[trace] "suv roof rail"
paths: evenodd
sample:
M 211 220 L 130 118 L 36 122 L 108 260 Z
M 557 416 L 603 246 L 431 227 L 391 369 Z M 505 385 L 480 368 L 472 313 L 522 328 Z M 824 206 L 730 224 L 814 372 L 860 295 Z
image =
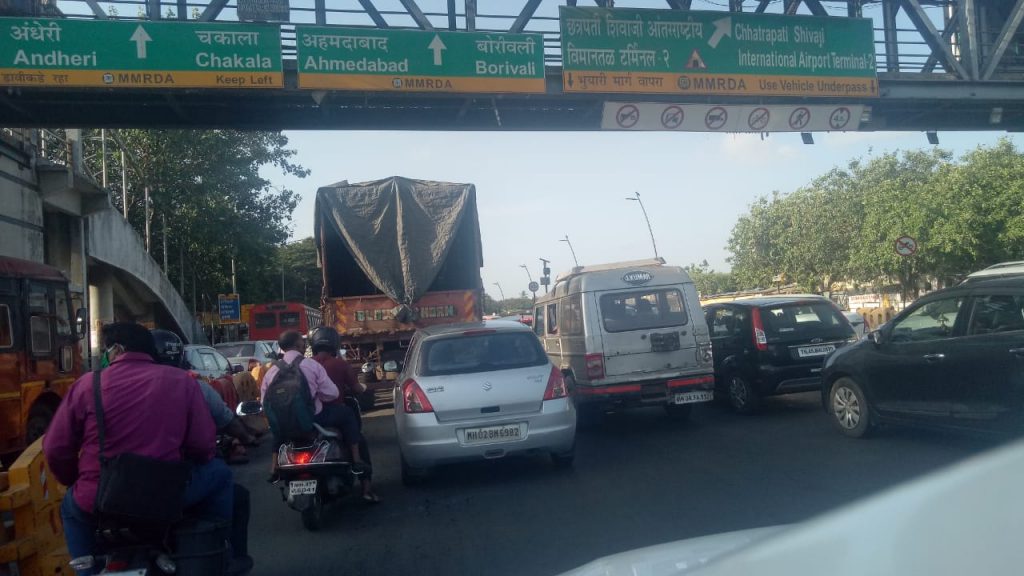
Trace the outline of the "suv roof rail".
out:
M 646 267 L 658 267 L 667 264 L 663 257 L 610 263 L 584 266 L 579 266 L 572 268 L 570 272 L 564 273 L 556 277 L 555 283 L 557 283 L 575 276 L 587 273 L 616 270 L 620 269 Z

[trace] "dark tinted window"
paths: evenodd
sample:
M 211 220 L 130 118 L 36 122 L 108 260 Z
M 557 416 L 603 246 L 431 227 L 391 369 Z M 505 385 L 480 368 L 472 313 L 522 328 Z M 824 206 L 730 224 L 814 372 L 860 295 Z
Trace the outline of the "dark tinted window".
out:
M 761 318 L 767 338 L 797 338 L 833 335 L 845 337 L 853 335 L 853 329 L 835 306 L 827 302 L 802 302 L 773 306 L 761 306 Z
M 297 312 L 282 312 L 280 315 L 280 326 L 283 328 L 292 328 L 300 326 L 300 314 Z
M 536 336 L 528 331 L 485 333 L 436 339 L 425 342 L 421 356 L 422 376 L 432 376 L 492 371 L 544 365 L 548 360 Z
M 600 299 L 600 307 L 605 330 L 611 332 L 660 328 L 685 325 L 688 320 L 681 292 L 677 289 L 656 289 L 624 293 L 603 294 Z
M 9 348 L 13 346 L 13 330 L 12 321 L 9 308 L 7 304 L 0 304 L 0 348 Z
M 223 344 L 221 345 L 216 345 L 215 349 L 225 356 L 230 358 L 234 357 L 255 356 L 255 344 Z
M 955 324 L 963 299 L 962 295 L 932 301 L 919 306 L 914 309 L 907 315 L 894 324 L 892 335 L 892 342 L 910 342 L 934 340 L 951 337 L 954 331 Z
M 582 296 L 579 294 L 574 294 L 562 300 L 561 305 L 561 331 L 563 335 L 582 335 L 584 331 L 584 325 L 582 305 Z
M 544 307 L 539 307 L 535 309 L 534 318 L 534 325 L 533 323 L 534 332 L 539 335 L 544 335 L 545 317 Z
M 711 337 L 720 337 L 735 336 L 742 330 L 746 320 L 747 311 L 743 309 L 725 308 L 720 308 L 712 311 L 709 315 L 709 329 L 711 333 Z
M 254 323 L 256 328 L 266 329 L 276 327 L 276 315 L 273 313 L 255 313 Z
M 977 296 L 974 300 L 968 334 L 973 335 L 1006 332 L 1024 330 L 1024 297 L 1008 295 L 991 295 L 989 296 Z

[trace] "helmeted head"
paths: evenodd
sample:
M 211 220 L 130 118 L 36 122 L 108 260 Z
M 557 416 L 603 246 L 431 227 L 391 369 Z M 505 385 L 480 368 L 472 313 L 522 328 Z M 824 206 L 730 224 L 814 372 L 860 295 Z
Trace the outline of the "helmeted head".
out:
M 184 344 L 179 336 L 171 331 L 160 329 L 156 329 L 151 331 L 156 350 L 155 360 L 160 364 L 178 367 L 182 367 L 182 360 Z
M 340 335 L 334 328 L 326 326 L 321 326 L 312 331 L 309 339 L 309 343 L 312 348 L 312 353 L 317 354 L 321 352 L 328 352 L 333 356 L 337 356 L 340 345 Z

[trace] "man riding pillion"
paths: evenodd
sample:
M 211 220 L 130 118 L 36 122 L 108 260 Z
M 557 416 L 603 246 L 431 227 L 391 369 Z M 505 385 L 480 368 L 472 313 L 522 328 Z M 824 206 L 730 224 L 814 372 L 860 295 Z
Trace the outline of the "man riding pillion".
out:
M 145 327 L 131 323 L 113 323 L 102 327 L 101 340 L 111 365 L 99 375 L 99 393 L 95 394 L 93 373 L 85 374 L 74 383 L 60 405 L 44 439 L 44 452 L 50 469 L 59 482 L 69 487 L 60 509 L 68 550 L 72 558 L 83 560 L 77 565 L 79 576 L 93 574 L 91 560 L 96 551 L 95 537 L 97 526 L 95 505 L 101 472 L 100 443 L 106 458 L 129 453 L 159 461 L 176 462 L 184 460 L 191 463 L 191 478 L 184 493 L 184 503 L 187 510 L 201 515 L 231 521 L 233 506 L 232 472 L 222 460 L 215 458 L 215 426 L 196 382 L 183 371 L 154 363 L 155 346 L 153 337 Z M 104 439 L 100 437 L 95 410 L 97 397 L 102 399 Z
M 288 437 L 289 431 L 279 429 L 280 425 L 274 423 L 284 421 L 285 414 L 276 414 L 272 400 L 268 398 L 268 392 L 278 375 L 290 367 L 296 367 L 307 384 L 313 402 L 312 409 L 312 420 L 321 427 L 339 429 L 343 442 L 351 455 L 353 472 L 358 475 L 369 471 L 369 466 L 361 458 L 358 447 L 360 435 L 356 417 L 351 408 L 340 402 L 336 402 L 340 396 L 340 390 L 329 377 L 323 367 L 315 361 L 304 361 L 305 340 L 298 331 L 286 331 L 279 337 L 278 344 L 283 356 L 269 369 L 264 378 L 261 389 L 261 396 L 275 439 L 275 447 L 293 439 Z M 271 480 L 276 480 L 276 470 L 271 476 Z
M 359 382 L 353 368 L 343 359 L 337 356 L 340 345 L 340 336 L 334 328 L 328 327 L 320 327 L 311 332 L 310 343 L 314 359 L 323 367 L 329 377 L 339 389 L 342 399 L 352 410 L 356 417 L 360 432 L 359 453 L 362 460 L 368 464 L 372 464 L 365 436 L 361 432 L 362 423 L 358 403 L 355 397 L 366 390 L 365 385 Z M 373 492 L 370 472 L 368 470 L 361 478 L 364 502 L 373 503 L 380 503 L 380 498 Z

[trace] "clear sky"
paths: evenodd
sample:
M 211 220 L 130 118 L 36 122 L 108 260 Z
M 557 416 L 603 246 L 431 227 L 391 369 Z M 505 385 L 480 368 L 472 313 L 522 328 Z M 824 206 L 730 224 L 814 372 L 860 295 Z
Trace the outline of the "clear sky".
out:
M 340 180 L 359 182 L 395 176 L 476 184 L 484 250 L 483 278 L 488 294 L 499 296 L 494 283 L 499 282 L 508 298 L 526 289 L 527 277 L 520 264 L 527 264 L 536 279 L 541 257 L 549 259 L 555 273 L 569 269 L 573 262 L 567 245 L 559 240 L 568 234 L 582 265 L 652 257 L 653 253 L 640 207 L 624 198 L 639 191 L 649 214 L 660 254 L 671 264 L 685 265 L 706 259 L 716 270 L 728 270 L 726 244 L 733 224 L 755 198 L 775 191 L 790 192 L 837 165 L 895 149 L 928 148 L 924 133 L 815 133 L 815 145 L 803 145 L 798 134 L 773 134 L 763 140 L 757 135 L 739 134 L 587 132 L 552 133 L 454 132 L 287 132 L 298 162 L 313 172 L 304 180 L 266 173 L 276 184 L 292 187 L 302 198 L 293 218 L 293 238 L 312 235 L 315 189 Z M 960 154 L 979 145 L 993 144 L 1004 132 L 939 133 L 940 146 Z

